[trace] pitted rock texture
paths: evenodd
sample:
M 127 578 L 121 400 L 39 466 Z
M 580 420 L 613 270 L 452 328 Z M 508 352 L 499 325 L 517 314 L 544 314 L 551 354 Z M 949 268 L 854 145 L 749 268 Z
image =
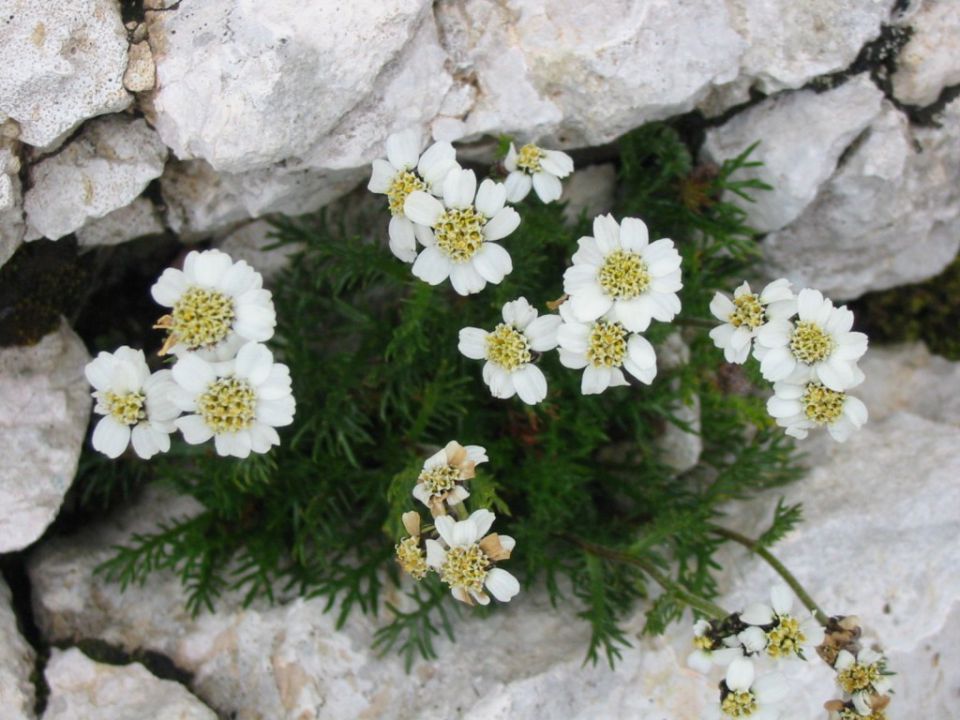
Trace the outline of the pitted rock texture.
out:
M 9 118 L 19 123 L 21 141 L 40 148 L 52 149 L 85 120 L 93 116 L 121 111 L 130 106 L 132 98 L 121 82 L 127 65 L 127 39 L 116 0 L 72 0 L 68 2 L 50 2 L 46 0 L 4 0 L 0 5 L 0 123 Z
M 158 679 L 138 663 L 122 666 L 107 665 L 93 661 L 76 648 L 63 651 L 54 649 L 44 674 L 51 693 L 42 720 L 184 720 L 216 720 L 216 715 L 182 686 L 176 682 Z
M 35 652 L 20 634 L 11 603 L 11 591 L 0 576 L 0 716 L 5 720 L 32 720 L 35 697 L 35 689 L 31 680 L 35 659 Z
M 892 77 L 893 92 L 898 101 L 909 105 L 926 106 L 936 102 L 944 88 L 960 84 L 960 59 L 957 52 L 957 42 L 960 37 L 960 5 L 952 0 L 924 0 L 916 5 L 918 11 L 902 20 L 914 33 L 898 57 L 897 70 Z
M 46 336 L 34 347 L 0 348 L 0 456 L 5 460 L 0 466 L 0 553 L 23 549 L 35 541 L 55 518 L 65 495 L 73 481 L 89 418 L 91 395 L 82 371 L 89 358 L 83 343 L 64 322 L 60 329 Z
M 145 236 L 165 233 L 165 227 L 156 206 L 149 200 L 141 196 L 133 200 L 130 204 L 113 211 L 100 218 L 89 221 L 75 233 L 80 246 L 113 245 Z
M 59 152 L 39 162 L 31 168 L 32 187 L 25 193 L 24 205 L 28 222 L 37 235 L 51 239 L 57 239 L 81 228 L 90 220 L 100 218 L 133 202 L 151 181 L 162 174 L 168 151 L 145 120 L 113 116 L 90 121 L 80 134 Z

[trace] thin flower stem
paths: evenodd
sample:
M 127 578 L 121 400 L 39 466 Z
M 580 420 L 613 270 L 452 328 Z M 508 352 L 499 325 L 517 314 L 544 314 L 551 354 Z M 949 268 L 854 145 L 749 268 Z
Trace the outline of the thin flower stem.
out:
M 469 513 L 464 503 L 460 502 L 452 506 L 452 509 L 457 516 L 460 521 L 468 519 Z
M 595 544 L 571 534 L 562 534 L 563 538 L 595 556 L 638 567 L 647 575 L 675 597 L 690 607 L 710 617 L 721 620 L 727 617 L 731 614 L 718 605 L 706 599 L 692 593 L 673 581 L 647 560 L 603 546 Z
M 792 573 L 768 550 L 756 541 L 735 531 L 717 525 L 709 524 L 710 531 L 744 546 L 759 556 L 774 569 L 794 592 L 803 604 L 815 617 L 820 624 L 826 626 L 829 618 L 821 609 Z

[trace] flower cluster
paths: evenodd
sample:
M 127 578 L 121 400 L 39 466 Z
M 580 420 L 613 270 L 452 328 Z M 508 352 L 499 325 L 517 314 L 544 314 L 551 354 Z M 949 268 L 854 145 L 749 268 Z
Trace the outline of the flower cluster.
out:
M 448 586 L 456 599 L 467 604 L 488 605 L 490 600 L 488 593 L 501 602 L 507 602 L 519 592 L 519 583 L 512 574 L 496 566 L 498 562 L 508 560 L 516 542 L 512 537 L 489 532 L 495 519 L 495 514 L 486 509 L 479 509 L 467 515 L 463 502 L 470 496 L 463 483 L 475 476 L 475 465 L 487 461 L 485 449 L 478 446 L 463 446 L 452 440 L 442 449 L 427 459 L 412 491 L 413 496 L 429 508 L 433 516 L 431 538 L 423 532 L 431 530 L 430 526 L 423 527 L 419 512 L 411 511 L 403 514 L 402 521 L 407 534 L 395 547 L 396 559 L 401 568 L 419 582 L 432 571 Z M 447 506 L 455 511 L 461 519 L 455 520 L 447 514 Z
M 262 277 L 244 261 L 235 262 L 220 250 L 190 251 L 184 260 L 183 269 L 166 269 L 151 290 L 154 300 L 171 311 L 159 319 L 155 327 L 168 333 L 159 354 L 173 354 L 177 359 L 172 368 L 150 372 L 143 351 L 124 346 L 112 353 L 102 352 L 84 368 L 88 380 L 94 389 L 95 412 L 104 416 L 96 426 L 92 440 L 94 448 L 112 458 L 119 457 L 131 443 L 136 454 L 145 459 L 170 449 L 170 435 L 179 429 L 187 443 L 198 444 L 213 438 L 218 455 L 245 458 L 252 452 L 261 453 L 280 443 L 276 428 L 292 423 L 295 405 L 287 366 L 274 362 L 272 353 L 262 343 L 272 338 L 276 319 L 271 293 L 262 287 Z
M 824 426 L 835 440 L 842 442 L 867 421 L 868 413 L 863 402 L 847 393 L 865 379 L 857 363 L 867 350 L 867 335 L 852 331 L 853 313 L 845 306 L 837 307 L 817 290 L 805 288 L 795 295 L 788 280 L 780 279 L 768 284 L 760 293 L 754 293 L 746 282 L 736 289 L 732 300 L 721 293 L 716 294 L 710 305 L 711 313 L 724 323 L 710 331 L 710 336 L 729 362 L 744 364 L 752 351 L 764 378 L 774 383 L 774 394 L 767 403 L 768 411 L 788 434 L 801 440 L 813 429 Z
M 780 715 L 789 688 L 787 677 L 794 661 L 808 659 L 814 651 L 836 670 L 838 683 L 846 694 L 846 700 L 827 702 L 827 709 L 836 713 L 834 717 L 844 720 L 863 717 L 873 720 L 885 720 L 882 710 L 889 701 L 885 694 L 889 690 L 885 662 L 880 654 L 858 647 L 859 629 L 854 618 L 831 618 L 825 629 L 813 614 L 804 616 L 795 614 L 792 594 L 784 584 L 771 589 L 770 603 L 756 603 L 721 620 L 698 620 L 694 625 L 694 651 L 688 656 L 688 665 L 706 675 L 715 666 L 725 667 L 724 679 L 720 685 L 720 700 L 717 715 L 725 719 L 776 720 Z

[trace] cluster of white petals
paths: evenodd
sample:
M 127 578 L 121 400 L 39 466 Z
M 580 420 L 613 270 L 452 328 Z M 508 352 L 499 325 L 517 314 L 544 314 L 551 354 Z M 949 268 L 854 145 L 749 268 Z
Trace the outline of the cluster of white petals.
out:
M 563 152 L 545 149 L 531 143 L 522 146 L 519 152 L 511 141 L 508 153 L 504 161 L 504 167 L 509 172 L 505 182 L 508 202 L 515 203 L 522 201 L 529 193 L 532 188 L 543 203 L 548 203 L 558 200 L 562 194 L 562 185 L 560 181 L 571 173 L 574 167 L 572 158 Z
M 263 278 L 244 261 L 235 262 L 220 250 L 192 251 L 185 256 L 182 269 L 168 268 L 150 289 L 155 301 L 171 310 L 155 326 L 168 332 L 161 354 L 173 353 L 178 357 L 175 366 L 151 374 L 142 351 L 123 346 L 113 353 L 102 352 L 84 369 L 97 401 L 95 412 L 106 416 L 97 424 L 92 440 L 94 448 L 114 459 L 131 443 L 136 454 L 145 459 L 170 449 L 170 435 L 179 429 L 188 443 L 197 444 L 213 438 L 218 455 L 246 458 L 251 452 L 263 453 L 280 442 L 275 428 L 292 423 L 295 406 L 288 367 L 274 362 L 271 352 L 261 343 L 273 337 L 276 318 L 271 292 L 263 288 Z
M 455 441 L 450 441 L 446 446 L 426 460 L 412 492 L 413 496 L 431 510 L 432 515 L 437 516 L 446 514 L 446 506 L 452 507 L 464 502 L 471 495 L 463 483 L 475 476 L 476 465 L 489 461 L 484 447 L 473 445 L 464 446 Z

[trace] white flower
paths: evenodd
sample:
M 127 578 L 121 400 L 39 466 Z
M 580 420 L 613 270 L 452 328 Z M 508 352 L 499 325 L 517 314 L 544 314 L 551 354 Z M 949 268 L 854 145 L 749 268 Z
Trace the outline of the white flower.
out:
M 541 370 L 532 363 L 532 352 L 544 352 L 557 347 L 557 330 L 561 321 L 558 315 L 539 316 L 537 311 L 522 297 L 505 304 L 502 309 L 503 321 L 491 332 L 472 327 L 462 328 L 459 334 L 459 351 L 468 358 L 487 361 L 484 365 L 482 374 L 494 397 L 504 399 L 517 395 L 527 404 L 537 404 L 546 397 L 547 389 L 546 379 Z
M 720 712 L 722 717 L 739 720 L 745 718 L 752 720 L 775 720 L 780 717 L 779 703 L 786 697 L 789 689 L 784 677 L 778 673 L 770 673 L 757 677 L 753 663 L 746 658 L 737 658 L 731 662 L 727 670 L 725 679 L 721 686 L 721 697 Z
M 420 534 L 421 519 L 418 513 L 413 511 L 402 514 L 402 522 L 409 535 L 395 545 L 395 557 L 403 570 L 419 581 L 427 574 L 428 568 Z
M 151 375 L 142 350 L 135 350 L 123 345 L 113 353 L 102 352 L 85 367 L 85 375 L 95 390 L 92 394 L 96 401 L 94 412 L 106 416 L 97 423 L 92 438 L 93 448 L 111 458 L 118 458 L 132 441 L 133 449 L 140 458 L 149 459 L 159 452 L 167 452 L 170 447 L 170 434 L 175 431 L 174 419 L 179 415 L 179 410 L 170 400 L 173 381 L 169 370 L 162 370 Z
M 557 332 L 560 360 L 565 367 L 573 369 L 584 369 L 581 385 L 582 394 L 598 394 L 610 387 L 629 385 L 622 369 L 626 370 L 644 384 L 650 384 L 657 374 L 657 360 L 653 346 L 643 336 L 629 331 L 609 313 L 601 319 L 588 322 L 579 322 L 575 317 L 568 301 L 559 307 L 562 323 Z
M 408 196 L 404 205 L 406 216 L 414 222 L 429 227 L 420 239 L 425 248 L 416 259 L 412 269 L 414 276 L 432 285 L 440 284 L 449 277 L 454 290 L 461 295 L 477 293 L 488 283 L 499 284 L 512 270 L 512 262 L 507 251 L 496 242 L 513 232 L 519 224 L 520 216 L 514 209 L 505 206 L 506 191 L 503 185 L 488 179 L 483 181 L 478 190 L 474 173 L 468 170 L 454 169 L 448 173 L 443 184 L 443 202 L 423 191 L 414 191 Z
M 271 292 L 262 288 L 262 276 L 244 261 L 233 262 L 229 255 L 214 249 L 187 253 L 182 270 L 167 268 L 150 290 L 155 302 L 173 310 L 160 319 L 155 327 L 167 330 L 169 334 L 160 354 L 172 352 L 178 355 L 187 352 L 198 352 L 207 360 L 226 360 L 233 356 L 241 345 L 248 341 L 263 342 L 273 336 L 276 318 Z
M 573 160 L 563 152 L 543 149 L 534 144 L 525 144 L 518 153 L 512 142 L 503 165 L 509 173 L 505 181 L 508 202 L 517 203 L 526 197 L 532 186 L 541 200 L 546 203 L 558 200 L 562 193 L 562 185 L 560 179 L 567 177 L 573 170 Z
M 717 347 L 723 350 L 726 362 L 742 364 L 748 357 L 758 330 L 767 322 L 773 320 L 788 320 L 796 311 L 796 301 L 788 280 L 780 279 L 769 284 L 758 294 L 752 293 L 749 284 L 745 282 L 735 290 L 733 301 L 718 291 L 709 305 L 714 316 L 725 324 L 712 329 L 709 334 Z
M 631 332 L 644 332 L 654 319 L 668 323 L 682 309 L 676 293 L 682 288 L 680 267 L 681 258 L 670 239 L 661 239 L 650 244 L 646 226 L 640 219 L 626 217 L 619 225 L 610 214 L 596 217 L 593 224 L 594 237 L 580 237 L 578 250 L 573 256 L 573 265 L 564 272 L 564 290 L 568 294 L 573 314 L 581 322 L 594 321 L 608 314 Z
M 883 655 L 868 648 L 863 648 L 855 656 L 847 650 L 840 650 L 834 663 L 834 668 L 837 672 L 837 683 L 844 691 L 852 696 L 858 708 L 868 706 L 870 697 L 883 695 L 891 690 L 891 682 L 886 674 L 886 660 Z
M 844 306 L 837 308 L 817 290 L 807 288 L 800 291 L 797 297 L 798 319 L 794 324 L 784 319 L 770 320 L 757 333 L 757 356 L 761 361 L 761 371 L 765 379 L 774 382 L 785 380 L 796 383 L 815 379 L 831 390 L 842 391 L 853 387 L 863 380 L 863 375 L 855 363 L 867 350 L 867 336 L 862 333 L 850 331 L 854 320 L 853 313 Z
M 404 262 L 412 263 L 417 256 L 416 239 L 425 235 L 427 228 L 412 221 L 404 215 L 404 203 L 409 193 L 419 190 L 437 194 L 447 173 L 458 167 L 453 146 L 448 142 L 436 142 L 420 155 L 421 137 L 416 130 L 412 129 L 391 135 L 386 140 L 387 159 L 374 160 L 368 188 L 372 192 L 387 195 L 391 217 L 388 229 L 389 237 L 389 246 L 394 255 Z
M 213 364 L 192 353 L 182 355 L 173 368 L 173 377 L 179 388 L 173 399 L 184 412 L 192 413 L 177 419 L 176 424 L 189 444 L 203 443 L 213 437 L 218 455 L 245 458 L 252 452 L 263 453 L 280 442 L 275 428 L 292 424 L 296 401 L 292 397 L 289 370 L 286 365 L 274 363 L 272 353 L 261 343 L 248 343 L 239 350 L 235 360 Z
M 812 381 L 802 384 L 779 382 L 774 384 L 774 395 L 767 401 L 767 409 L 770 415 L 775 418 L 778 425 L 785 428 L 788 435 L 801 439 L 806 438 L 810 429 L 825 426 L 832 437 L 839 442 L 845 442 L 853 432 L 863 426 L 868 418 L 868 410 L 862 401 L 844 392 L 831 389 L 821 382 Z
M 435 527 L 446 546 L 433 539 L 426 540 L 427 564 L 438 572 L 442 581 L 449 585 L 455 598 L 467 604 L 478 603 L 485 606 L 490 601 L 485 589 L 501 602 L 507 602 L 519 592 L 519 583 L 512 574 L 493 565 L 498 561 L 508 559 L 516 541 L 507 535 L 487 534 L 495 519 L 495 514 L 488 510 L 481 509 L 472 513 L 465 521 L 454 521 L 449 515 L 435 518 Z
M 475 477 L 475 466 L 488 460 L 485 449 L 476 445 L 462 446 L 456 441 L 450 441 L 445 447 L 426 460 L 411 494 L 431 510 L 432 515 L 437 516 L 446 514 L 445 503 L 452 507 L 462 502 L 469 497 L 469 493 L 464 486 L 463 482 Z
M 714 666 L 726 666 L 738 657 L 743 657 L 743 652 L 734 637 L 718 638 L 713 635 L 711 622 L 700 618 L 694 625 L 694 644 L 696 649 L 688 656 L 687 661 L 688 666 L 697 671 L 707 675 Z
M 811 616 L 800 620 L 793 615 L 793 594 L 786 585 L 775 585 L 771 591 L 771 604 L 756 603 L 746 608 L 739 618 L 751 627 L 738 634 L 738 638 L 749 655 L 765 651 L 771 658 L 778 659 L 795 657 L 805 659 L 805 654 L 813 650 L 824 641 L 824 628 Z

